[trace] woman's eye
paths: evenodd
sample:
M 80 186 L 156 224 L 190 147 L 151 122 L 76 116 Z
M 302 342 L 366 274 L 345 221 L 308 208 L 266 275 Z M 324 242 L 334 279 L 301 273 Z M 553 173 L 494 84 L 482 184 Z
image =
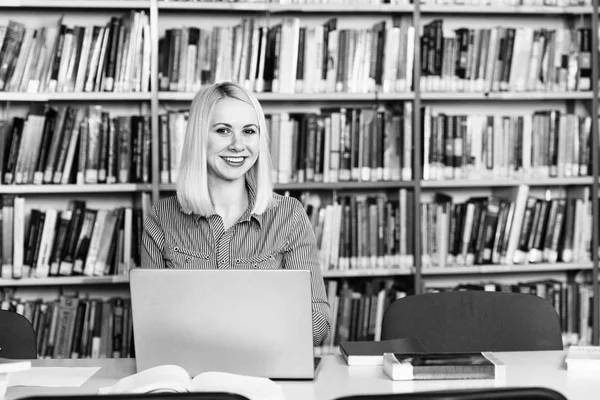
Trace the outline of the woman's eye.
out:
M 248 129 L 243 132 L 246 134 L 255 134 L 256 132 L 256 131 L 252 129 Z
M 229 132 L 230 131 L 226 128 L 219 128 L 216 130 L 218 134 L 219 133 L 220 133 L 224 134 Z

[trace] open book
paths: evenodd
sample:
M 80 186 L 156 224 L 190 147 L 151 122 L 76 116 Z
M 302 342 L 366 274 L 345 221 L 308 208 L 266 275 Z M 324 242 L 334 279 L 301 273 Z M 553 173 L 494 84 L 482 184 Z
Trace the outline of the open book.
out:
M 192 378 L 183 367 L 172 365 L 162 365 L 145 370 L 122 379 L 110 387 L 101 388 L 97 394 L 141 393 L 176 392 L 225 392 L 238 394 L 246 397 L 251 400 L 285 400 L 281 386 L 267 378 L 249 376 L 220 372 L 203 372 Z

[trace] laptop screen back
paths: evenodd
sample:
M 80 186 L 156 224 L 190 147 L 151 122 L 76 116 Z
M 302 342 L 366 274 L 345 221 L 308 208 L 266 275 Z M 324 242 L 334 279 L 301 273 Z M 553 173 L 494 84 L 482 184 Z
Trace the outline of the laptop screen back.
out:
M 192 377 L 204 371 L 218 371 L 271 378 L 292 379 L 314 379 L 310 272 L 294 270 L 187 270 L 162 269 L 133 269 L 130 274 L 130 284 L 137 371 L 164 364 L 174 364 L 184 367 Z

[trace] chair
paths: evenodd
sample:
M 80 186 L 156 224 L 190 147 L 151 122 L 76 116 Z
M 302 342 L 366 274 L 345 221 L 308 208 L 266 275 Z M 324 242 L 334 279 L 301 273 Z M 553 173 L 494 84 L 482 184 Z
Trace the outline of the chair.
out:
M 549 302 L 537 296 L 525 294 L 502 292 L 468 291 L 451 291 L 410 296 L 396 300 L 385 311 L 382 323 L 381 340 L 406 337 L 417 337 L 427 352 L 466 352 L 501 351 L 563 350 L 560 322 L 558 314 Z
M 17 313 L 12 311 L 0 310 L 0 358 L 17 359 L 37 359 L 36 335 L 33 327 L 29 320 Z
M 61 399 L 70 400 L 96 400 L 100 398 L 103 400 L 250 400 L 246 397 L 238 394 L 219 392 L 192 392 L 190 393 L 157 393 L 135 394 L 115 394 L 98 396 L 93 394 L 85 395 L 53 395 L 32 396 L 23 398 L 22 400 L 57 400 Z
M 520 388 L 501 388 L 479 389 L 467 389 L 438 391 L 411 393 L 389 394 L 370 394 L 341 397 L 335 400 L 568 400 L 562 394 L 550 388 L 534 387 L 524 387 Z

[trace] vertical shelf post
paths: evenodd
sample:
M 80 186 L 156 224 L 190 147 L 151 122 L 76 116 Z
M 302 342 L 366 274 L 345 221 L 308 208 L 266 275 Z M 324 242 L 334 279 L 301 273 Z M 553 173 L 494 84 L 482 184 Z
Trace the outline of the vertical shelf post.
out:
M 150 5 L 150 26 L 151 48 L 151 63 L 150 67 L 151 71 L 151 80 L 150 84 L 151 88 L 151 120 L 152 144 L 151 148 L 152 170 L 152 202 L 154 203 L 159 200 L 159 190 L 160 180 L 159 167 L 160 163 L 159 154 L 160 139 L 159 132 L 159 120 L 158 116 L 159 112 L 158 91 L 158 43 L 159 39 L 158 24 L 158 0 L 151 0 Z
M 422 137 L 421 126 L 421 103 L 420 80 L 421 76 L 420 49 L 420 0 L 414 1 L 413 24 L 415 31 L 414 40 L 413 93 L 414 91 L 413 104 L 413 141 L 414 145 L 413 152 L 413 179 L 415 182 L 413 193 L 414 197 L 413 206 L 413 232 L 408 234 L 413 234 L 415 272 L 414 283 L 415 294 L 420 294 L 424 291 L 421 274 L 422 265 L 421 234 L 420 224 L 421 218 L 421 178 L 422 174 L 421 167 L 421 141 Z
M 592 36 L 592 58 L 591 62 L 592 76 L 592 88 L 593 92 L 592 101 L 591 145 L 593 182 L 592 187 L 592 214 L 593 218 L 592 229 L 592 239 L 593 281 L 592 285 L 593 291 L 593 306 L 592 345 L 599 345 L 599 311 L 600 300 L 598 283 L 599 271 L 598 249 L 599 241 L 599 203 L 598 199 L 599 185 L 599 171 L 600 159 L 598 137 L 598 92 L 599 88 L 598 81 L 599 76 L 598 37 L 598 0 L 593 0 L 591 36 Z

